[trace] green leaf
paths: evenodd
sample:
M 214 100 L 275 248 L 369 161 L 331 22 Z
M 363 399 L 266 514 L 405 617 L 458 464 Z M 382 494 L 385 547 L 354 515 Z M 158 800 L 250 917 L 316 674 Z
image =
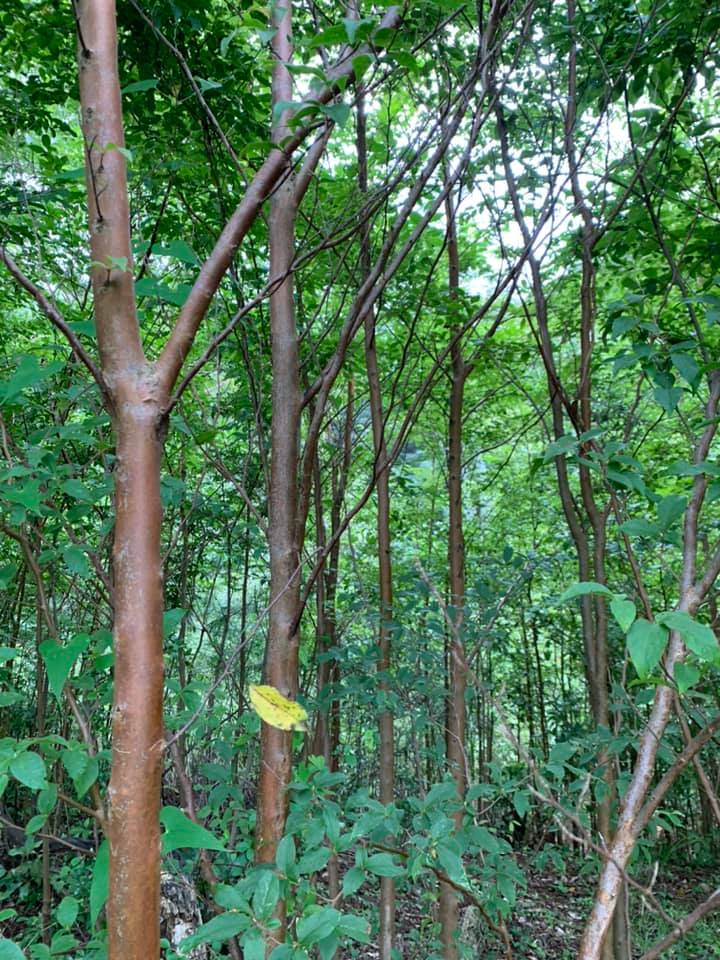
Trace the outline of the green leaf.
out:
M 701 659 L 707 662 L 714 663 L 720 662 L 720 650 L 717 639 L 710 627 L 695 620 L 687 613 L 683 611 L 672 611 L 659 614 L 657 618 L 658 622 L 670 629 L 675 630 L 681 634 L 688 648 Z
M 260 873 L 253 895 L 252 906 L 255 916 L 261 919 L 269 917 L 272 913 L 280 896 L 280 889 L 279 878 L 272 870 L 264 869 Z
M 697 683 L 700 678 L 700 671 L 695 665 L 682 662 L 676 662 L 674 666 L 673 677 L 681 694 L 685 693 Z
M 183 848 L 225 851 L 224 844 L 208 830 L 201 825 L 193 823 L 182 810 L 171 806 L 165 806 L 160 813 L 160 820 L 165 828 L 162 839 L 162 850 L 164 854 Z
M 49 687 L 57 700 L 61 699 L 64 685 L 77 659 L 87 648 L 90 642 L 89 636 L 85 634 L 78 634 L 63 646 L 51 638 L 41 643 L 39 649 L 47 671 Z
M 99 771 L 99 767 L 97 758 L 93 756 L 88 756 L 86 764 L 83 771 L 74 780 L 74 784 L 79 798 L 82 798 L 97 779 Z
M 62 931 L 58 931 L 53 935 L 50 947 L 50 952 L 52 956 L 56 956 L 66 954 L 76 946 L 78 942 L 74 936 Z
M 214 899 L 217 905 L 229 910 L 236 911 L 242 909 L 249 914 L 250 910 L 247 900 L 237 888 L 226 884 L 218 883 L 214 889 Z
M 304 916 L 297 921 L 296 928 L 297 938 L 302 945 L 310 946 L 334 933 L 339 924 L 341 915 L 337 910 L 331 907 L 322 907 L 308 916 Z
M 10 940 L 0 937 L 0 960 L 25 960 L 24 956 L 20 948 Z
M 266 44 L 270 42 L 273 38 L 277 32 L 277 28 L 270 28 L 266 29 L 259 29 L 255 31 L 262 44 Z
M 109 861 L 109 844 L 107 840 L 103 840 L 98 850 L 93 868 L 89 899 L 90 911 L 90 925 L 94 927 L 100 912 L 107 901 L 108 891 Z
M 274 948 L 268 960 L 293 960 L 295 951 L 291 944 L 283 943 Z
M 636 327 L 641 321 L 642 317 L 620 316 L 613 320 L 611 333 L 613 338 L 618 338 Z
M 387 853 L 379 853 L 368 857 L 366 865 L 368 870 L 374 874 L 381 877 L 397 877 L 404 874 L 404 869 L 393 861 L 391 854 Z
M 366 871 L 355 865 L 344 874 L 342 885 L 342 895 L 346 898 L 355 893 L 362 885 L 366 879 Z
M 50 783 L 38 794 L 37 801 L 38 812 L 46 816 L 50 814 L 55 807 L 58 795 L 58 789 L 56 784 Z
M 337 103 L 333 104 L 323 105 L 319 108 L 321 113 L 340 126 L 344 126 L 348 119 L 351 111 L 349 105 L 342 103 Z
M 356 81 L 361 79 L 364 74 L 370 66 L 375 60 L 375 56 L 366 53 L 362 53 L 353 57 L 352 62 L 352 68 Z
M 636 617 L 636 608 L 634 603 L 630 600 L 620 597 L 615 597 L 610 603 L 610 611 L 623 632 L 627 633 Z
M 288 870 L 296 861 L 296 850 L 294 838 L 290 836 L 283 837 L 278 845 L 276 855 L 276 866 L 282 873 L 286 874 Z
M 0 691 L 0 707 L 5 707 L 20 702 L 24 699 L 24 695 L 17 691 L 13 690 L 7 690 L 5 691 Z
M 187 611 L 180 608 L 173 608 L 163 612 L 163 635 L 166 640 L 173 635 L 178 628 Z
M 176 306 L 182 307 L 186 301 L 191 288 L 188 284 L 179 284 L 176 288 L 172 288 L 165 284 L 161 283 L 153 278 L 145 276 L 135 284 L 135 289 L 138 296 L 155 296 L 164 301 L 172 304 Z
M 81 749 L 68 749 L 62 753 L 61 759 L 65 768 L 72 779 L 75 780 L 84 772 L 88 764 L 88 754 Z
M 544 452 L 543 459 L 546 463 L 559 456 L 564 456 L 570 453 L 574 453 L 577 449 L 578 439 L 573 435 L 563 435 L 562 437 L 548 445 Z
M 81 481 L 75 478 L 71 478 L 61 484 L 60 489 L 70 497 L 79 501 L 91 503 L 94 502 L 96 498 L 93 492 Z
M 243 960 L 264 960 L 265 956 L 265 944 L 261 932 L 256 927 L 247 931 L 242 938 L 241 942 L 243 950 Z
M 63 927 L 68 928 L 73 925 L 77 917 L 79 910 L 79 902 L 74 896 L 65 896 L 57 908 L 56 915 L 58 923 Z
M 667 643 L 668 633 L 661 625 L 639 618 L 632 625 L 627 636 L 628 651 L 639 676 L 644 679 L 650 674 L 660 661 Z
M 687 503 L 687 497 L 676 495 L 671 495 L 663 498 L 656 506 L 658 516 L 658 520 L 663 530 L 667 529 L 678 519 L 684 514 Z
M 40 384 L 63 369 L 65 365 L 63 361 L 57 361 L 41 364 L 34 355 L 24 355 L 19 357 L 18 364 L 16 371 L 10 379 L 0 384 L 0 405 L 12 401 L 26 388 Z
M 182 953 L 187 953 L 202 943 L 215 942 L 223 942 L 239 934 L 248 927 L 250 920 L 247 916 L 237 912 L 231 911 L 214 917 L 206 923 L 201 926 L 191 935 L 182 940 L 179 946 Z
M 620 525 L 618 529 L 629 536 L 646 537 L 652 538 L 658 535 L 661 531 L 659 526 L 642 518 L 637 518 L 626 521 Z
M 197 78 L 198 85 L 203 93 L 208 91 L 222 88 L 223 84 L 216 81 Z
M 124 95 L 137 92 L 142 92 L 158 87 L 159 79 L 148 79 L 134 82 L 122 88 L 121 93 Z
M 667 414 L 671 414 L 676 408 L 682 397 L 683 393 L 682 388 L 674 386 L 670 387 L 659 386 L 654 389 L 653 394 L 656 401 L 665 411 Z
M 195 266 L 200 264 L 199 258 L 195 252 L 185 240 L 181 239 L 175 239 L 164 245 L 155 245 L 152 249 L 153 254 L 171 257 L 185 263 Z
M 309 851 L 299 859 L 297 870 L 300 875 L 308 874 L 317 872 L 325 867 L 329 859 L 331 852 L 329 848 L 324 845 L 314 850 Z
M 425 809 L 437 805 L 443 805 L 449 802 L 458 800 L 457 786 L 452 780 L 446 780 L 431 787 L 424 800 Z
M 317 46 L 344 43 L 346 39 L 346 31 L 344 26 L 336 25 L 332 25 L 314 36 L 309 42 L 309 46 Z
M 671 358 L 673 365 L 684 379 L 692 386 L 697 386 L 700 378 L 700 369 L 692 356 L 684 352 L 671 351 Z
M 580 596 L 592 594 L 596 594 L 612 596 L 612 592 L 604 585 L 591 581 L 583 581 L 570 586 L 560 597 L 558 602 L 562 603 Z
M 343 18 L 343 23 L 348 41 L 352 45 L 368 36 L 371 29 L 376 22 L 370 18 L 355 19 L 357 18 Z
M 339 939 L 337 933 L 335 931 L 330 935 L 317 942 L 317 948 L 319 956 L 319 960 L 333 960 L 336 954 L 339 944 Z
M 47 821 L 47 815 L 43 814 L 39 814 L 31 818 L 25 826 L 25 833 L 29 836 L 35 833 L 43 827 L 44 827 Z
M 518 790 L 513 795 L 513 805 L 519 817 L 524 817 L 530 808 L 529 792 L 525 790 Z
M 452 881 L 461 884 L 467 883 L 467 879 L 461 856 L 459 850 L 459 846 L 455 840 L 451 839 L 438 844 L 437 851 L 438 862 L 443 870 Z
M 703 461 L 696 463 L 691 463 L 687 461 L 674 461 L 667 469 L 668 475 L 681 476 L 697 476 L 703 474 L 716 477 L 720 475 L 720 467 L 716 464 L 711 463 L 707 461 Z
M 348 937 L 362 943 L 370 943 L 370 925 L 364 917 L 350 914 L 342 916 L 338 928 L 338 932 L 343 936 Z
M 17 780 L 33 790 L 43 790 L 47 785 L 47 775 L 46 768 L 43 758 L 37 753 L 33 751 L 25 751 L 15 756 L 9 764 L 10 771 Z

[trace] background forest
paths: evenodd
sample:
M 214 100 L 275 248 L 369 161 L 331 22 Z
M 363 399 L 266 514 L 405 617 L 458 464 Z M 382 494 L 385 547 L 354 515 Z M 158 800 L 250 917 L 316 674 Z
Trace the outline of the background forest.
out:
M 720 657 L 716 578 L 720 572 L 720 368 L 719 9 L 705 0 L 417 0 L 397 5 L 307 0 L 120 0 L 23 0 L 0 9 L 0 960 L 198 958 L 612 960 L 719 957 Z M 271 725 L 249 703 L 280 696 Z M 303 726 L 281 698 L 297 701 L 308 714 Z

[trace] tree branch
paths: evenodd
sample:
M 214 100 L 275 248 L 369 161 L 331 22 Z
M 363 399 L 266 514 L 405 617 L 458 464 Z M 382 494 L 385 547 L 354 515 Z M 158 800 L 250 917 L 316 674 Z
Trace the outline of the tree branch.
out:
M 99 368 L 82 345 L 78 337 L 73 331 L 55 306 L 45 295 L 25 274 L 19 267 L 4 247 L 0 245 L 0 258 L 15 281 L 29 293 L 49 320 L 63 335 L 68 341 L 73 351 L 79 359 L 86 367 L 97 383 L 104 397 L 108 395 L 107 385 Z

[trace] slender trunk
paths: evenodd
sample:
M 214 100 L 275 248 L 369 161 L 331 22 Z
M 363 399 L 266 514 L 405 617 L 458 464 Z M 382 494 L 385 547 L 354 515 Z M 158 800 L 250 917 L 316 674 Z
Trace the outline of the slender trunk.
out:
M 247 604 L 248 596 L 250 549 L 251 539 L 249 527 L 250 511 L 248 507 L 245 516 L 245 523 L 243 557 L 243 572 L 241 592 L 240 631 L 241 645 L 240 650 L 237 684 L 240 710 L 244 710 L 244 694 L 246 682 L 247 650 Z
M 44 663 L 38 650 L 43 638 L 43 622 L 40 598 L 39 593 L 36 599 L 36 675 L 36 733 L 37 737 L 44 737 L 46 730 L 47 702 L 48 690 L 47 675 Z M 51 941 L 51 920 L 52 898 L 50 851 L 49 839 L 44 837 L 42 841 L 42 878 L 41 933 L 43 944 L 49 945 Z
M 319 575 L 316 588 L 317 610 L 317 654 L 324 654 L 338 643 L 335 606 L 340 548 L 340 532 L 341 515 L 351 458 L 354 409 L 354 384 L 351 379 L 348 383 L 347 403 L 342 444 L 342 456 L 333 463 L 331 487 L 330 533 L 333 542 L 324 571 Z M 335 770 L 337 766 L 336 748 L 338 744 L 336 722 L 338 718 L 337 701 L 333 700 L 325 709 L 318 710 L 313 740 L 312 753 L 324 757 L 328 770 Z M 327 541 L 322 505 L 322 489 L 319 459 L 316 449 L 315 462 L 316 546 L 324 553 Z M 336 659 L 331 660 L 322 656 L 317 671 L 317 689 L 319 697 L 327 684 L 339 682 L 339 665 Z
M 365 316 L 365 354 L 372 425 L 377 501 L 378 578 L 379 586 L 380 619 L 377 647 L 378 690 L 383 703 L 378 715 L 379 733 L 379 797 L 381 804 L 393 803 L 395 786 L 394 719 L 388 703 L 390 692 L 387 676 L 391 662 L 391 627 L 393 603 L 390 522 L 389 471 L 387 467 L 387 452 L 384 433 L 383 409 L 375 339 L 375 314 L 371 307 Z M 380 896 L 380 960 L 391 960 L 395 935 L 395 884 L 393 878 L 382 876 Z M 367 171 L 366 126 L 362 93 L 358 97 L 357 130 L 358 174 L 360 191 L 365 194 L 368 188 Z M 361 230 L 361 267 L 364 280 L 369 276 L 371 265 L 369 226 L 365 223 Z
M 460 799 L 464 799 L 467 783 L 466 730 L 466 711 L 465 696 L 468 669 L 464 651 L 463 630 L 465 595 L 465 554 L 463 522 L 462 475 L 462 421 L 464 388 L 469 369 L 463 359 L 460 341 L 454 329 L 451 351 L 451 390 L 448 427 L 448 491 L 449 513 L 448 550 L 449 576 L 449 615 L 451 634 L 449 640 L 447 708 L 446 713 L 446 760 Z M 456 960 L 458 952 L 459 901 L 455 892 L 448 884 L 440 883 L 439 915 L 444 960 Z M 459 262 L 454 205 L 450 194 L 446 201 L 449 279 L 449 298 L 457 301 L 459 283 Z M 461 829 L 463 822 L 463 809 L 452 814 L 456 829 Z
M 538 686 L 538 707 L 543 755 L 546 759 L 549 754 L 549 741 L 548 741 L 544 678 L 540 653 L 538 630 L 536 621 L 534 617 L 530 624 L 530 627 Z
M 298 480 L 300 409 L 299 351 L 292 276 L 286 276 L 270 296 L 272 387 L 271 454 L 268 541 L 270 558 L 270 598 L 269 631 L 265 655 L 263 682 L 275 687 L 285 697 L 294 698 L 297 694 L 299 633 L 297 622 L 300 603 L 300 545 L 298 539 Z M 263 722 L 261 729 L 260 762 L 256 835 L 256 860 L 261 863 L 274 862 L 278 843 L 283 835 L 287 811 L 287 791 L 292 769 L 292 731 L 280 730 Z M 294 179 L 288 176 L 271 197 L 269 225 L 270 279 L 286 275 L 294 259 L 294 239 L 297 208 Z M 292 101 L 292 84 L 287 65 L 292 54 L 290 0 L 282 7 L 273 8 L 273 24 L 276 31 L 272 41 L 275 63 L 273 71 L 273 104 Z M 286 937 L 286 904 L 280 900 L 274 914 L 280 925 L 265 931 L 266 956 Z M 279 144 L 287 134 L 287 109 L 276 120 L 273 131 L 274 142 Z

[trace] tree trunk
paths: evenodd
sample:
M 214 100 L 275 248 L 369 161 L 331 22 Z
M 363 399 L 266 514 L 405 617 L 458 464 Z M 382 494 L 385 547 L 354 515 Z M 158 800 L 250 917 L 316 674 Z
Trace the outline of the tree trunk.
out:
M 389 472 L 384 431 L 383 408 L 375 340 L 375 311 L 370 307 L 365 318 L 365 355 L 373 436 L 374 468 L 376 474 L 378 571 L 380 618 L 377 646 L 378 691 L 383 703 L 378 715 L 379 735 L 379 798 L 381 803 L 390 805 L 394 800 L 395 781 L 394 720 L 388 701 L 390 690 L 386 677 L 391 664 L 391 627 L 393 603 L 390 522 Z M 393 878 L 381 876 L 379 909 L 380 919 L 380 960 L 391 960 L 395 934 L 395 884 Z M 360 193 L 368 193 L 367 171 L 366 128 L 363 96 L 358 94 L 357 127 L 358 177 Z M 361 266 L 363 281 L 370 275 L 371 263 L 369 225 L 365 222 L 361 229 Z
M 166 396 L 141 348 L 134 296 L 122 117 L 117 65 L 115 12 L 113 0 L 82 0 L 78 5 L 80 90 L 84 139 L 95 317 L 100 358 L 117 444 L 114 474 L 116 518 L 113 553 L 114 601 L 114 670 L 112 766 L 109 793 L 110 868 L 108 914 L 110 960 L 146 960 L 159 956 L 160 788 L 163 743 L 162 702 L 163 685 L 162 630 L 163 597 L 160 546 L 161 509 L 160 488 L 161 433 Z
M 462 473 L 462 421 L 464 388 L 469 369 L 463 360 L 458 331 L 453 329 L 451 353 L 451 390 L 448 425 L 448 491 L 449 513 L 448 550 L 449 576 L 449 616 L 451 632 L 449 647 L 446 713 L 446 756 L 447 766 L 455 782 L 459 799 L 464 800 L 467 783 L 467 760 L 465 747 L 467 666 L 463 637 L 465 594 L 465 553 L 463 523 Z M 459 899 L 449 884 L 440 883 L 439 915 L 444 960 L 458 960 Z M 446 201 L 449 279 L 449 299 L 457 301 L 459 284 L 459 261 L 455 217 L 456 213 L 451 194 Z M 453 815 L 456 829 L 461 829 L 463 822 L 462 808 Z
M 292 278 L 287 275 L 270 296 L 272 380 L 271 458 L 268 539 L 270 558 L 270 597 L 269 632 L 265 656 L 263 682 L 273 686 L 288 698 L 294 698 L 297 691 L 299 638 L 297 624 L 300 596 L 298 525 L 298 481 L 300 406 L 299 353 Z M 259 863 L 273 862 L 278 844 L 283 834 L 287 810 L 286 790 L 291 778 L 292 760 L 292 731 L 280 730 L 262 722 L 256 837 L 256 858 Z M 296 206 L 293 178 L 288 178 L 272 195 L 269 221 L 270 279 L 286 275 L 293 261 Z M 276 58 L 273 74 L 273 104 L 292 100 L 292 82 L 286 65 L 292 53 L 290 6 L 288 2 L 282 9 L 276 8 L 272 18 L 276 31 L 271 44 Z M 281 900 L 276 911 L 279 927 L 266 931 L 266 954 L 285 939 L 286 925 L 285 904 Z M 276 121 L 273 133 L 274 142 L 279 143 L 286 134 L 287 110 Z

